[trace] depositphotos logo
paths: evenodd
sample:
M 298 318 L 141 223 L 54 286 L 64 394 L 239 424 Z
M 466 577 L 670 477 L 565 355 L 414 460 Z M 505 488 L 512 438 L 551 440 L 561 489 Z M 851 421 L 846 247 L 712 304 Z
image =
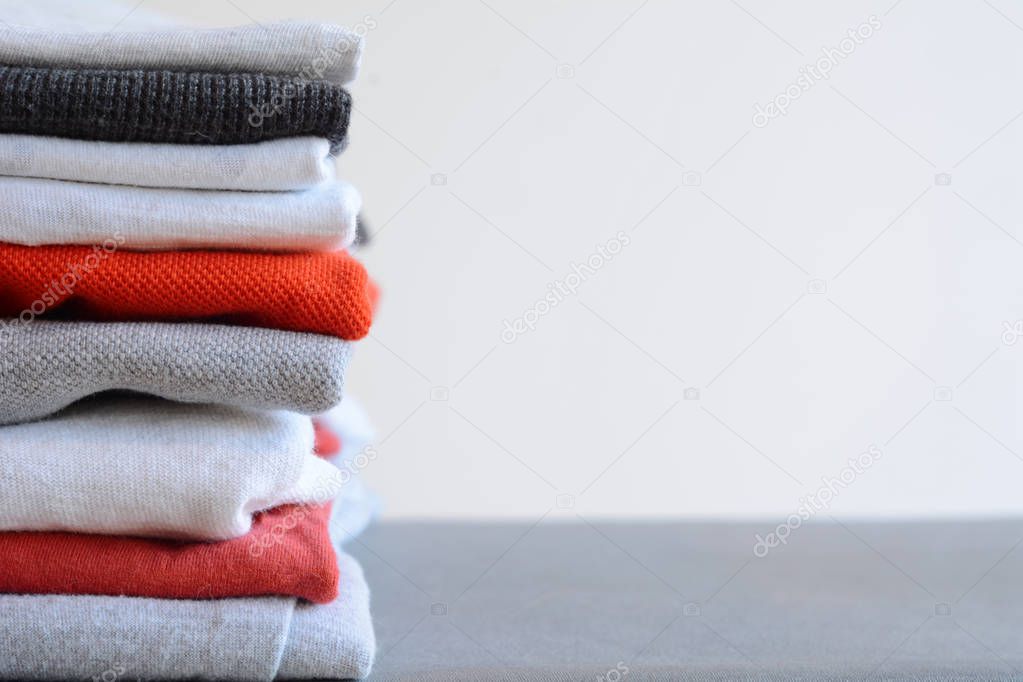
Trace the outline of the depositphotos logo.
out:
M 765 536 L 756 533 L 753 554 L 758 558 L 763 558 L 774 548 L 780 545 L 786 545 L 793 532 L 816 514 L 828 509 L 834 498 L 853 483 L 875 463 L 882 455 L 882 451 L 872 444 L 867 450 L 856 457 L 847 459 L 847 466 L 842 469 L 836 477 L 822 477 L 822 486 L 810 495 L 800 499 L 800 506 L 772 531 Z
M 520 316 L 512 320 L 505 319 L 500 339 L 507 344 L 511 344 L 519 337 L 536 329 L 538 322 L 569 297 L 574 296 L 582 285 L 596 274 L 633 242 L 624 231 L 618 231 L 616 235 L 602 244 L 598 244 L 593 252 L 581 263 L 572 263 L 572 271 L 561 279 L 548 284 L 548 292 L 544 297 L 538 300 Z
M 773 119 L 787 114 L 791 105 L 822 80 L 828 80 L 833 69 L 854 52 L 881 27 L 881 20 L 875 15 L 871 15 L 867 21 L 854 28 L 848 29 L 847 36 L 840 41 L 837 46 L 820 48 L 822 55 L 815 62 L 801 67 L 798 72 L 799 76 L 782 91 L 773 97 L 765 106 L 756 102 L 752 122 L 755 127 L 760 128 L 766 127 Z
M 77 262 L 70 264 L 64 273 L 51 281 L 37 299 L 31 303 L 12 320 L 0 322 L 0 338 L 10 335 L 16 325 L 27 325 L 66 298 L 72 295 L 78 284 L 96 270 L 128 240 L 118 231 L 113 237 L 106 240 L 101 244 L 93 246 L 92 252 Z

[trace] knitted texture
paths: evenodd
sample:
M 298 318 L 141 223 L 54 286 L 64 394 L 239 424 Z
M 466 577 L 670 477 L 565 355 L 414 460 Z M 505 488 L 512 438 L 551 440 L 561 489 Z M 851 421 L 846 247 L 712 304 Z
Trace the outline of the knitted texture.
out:
M 282 505 L 332 500 L 342 489 L 341 471 L 313 454 L 314 434 L 311 419 L 293 413 L 254 411 L 211 405 L 186 405 L 159 400 L 127 397 L 84 401 L 52 419 L 0 428 L 0 530 L 66 531 L 219 541 L 247 534 L 254 513 Z
M 201 599 L 272 595 L 293 596 L 319 603 L 331 602 L 337 595 L 338 577 L 335 556 L 328 535 L 329 506 L 283 506 L 258 514 L 248 535 L 222 542 L 190 542 L 72 533 L 0 532 L 0 562 L 6 567 L 0 573 L 0 593 L 121 595 L 166 598 Z
M 323 138 L 307 137 L 285 138 L 258 143 L 226 146 L 104 142 L 29 135 L 0 134 L 0 175 L 159 188 L 168 188 L 278 192 L 310 189 L 336 179 L 335 158 L 330 155 L 330 143 Z
M 28 321 L 47 312 L 81 320 L 104 321 L 219 321 L 231 324 L 324 334 L 350 340 L 362 338 L 369 332 L 375 294 L 362 265 L 345 252 L 310 254 L 276 254 L 204 251 L 143 253 L 108 250 L 116 247 L 116 241 L 103 247 L 57 246 L 34 247 L 0 244 L 0 316 Z M 9 327 L 0 327 L 1 337 Z
M 285 75 L 307 73 L 340 85 L 355 80 L 363 48 L 363 36 L 343 26 L 310 22 L 279 22 L 230 28 L 198 29 L 180 27 L 141 8 L 99 0 L 72 3 L 65 0 L 1 0 L 0 5 L 0 61 L 36 66 L 69 66 L 107 68 L 139 68 L 214 71 L 249 71 Z M 130 9 L 131 24 L 146 23 L 153 30 L 125 31 L 119 26 Z
M 69 533 L 40 533 L 30 532 L 0 533 L 0 563 L 6 567 L 0 574 L 0 593 L 120 595 L 194 599 L 273 595 L 293 596 L 324 604 L 337 598 L 338 579 L 337 560 L 331 543 L 332 527 L 339 517 L 328 504 L 317 506 L 283 506 L 258 514 L 248 535 L 218 543 L 183 543 L 176 541 Z M 315 452 L 322 457 L 335 456 L 341 447 L 337 435 L 321 424 L 315 424 Z
M 110 237 L 111 226 L 115 226 L 123 249 L 160 250 L 196 248 L 289 251 L 330 251 L 347 247 L 354 241 L 361 198 L 354 186 L 340 181 L 301 192 L 247 192 L 141 188 L 15 177 L 0 177 L 0 241 L 25 245 L 72 244 L 87 245 L 100 244 Z
M 336 148 L 340 148 L 347 132 L 351 106 L 351 96 L 339 86 L 322 81 L 280 77 L 255 73 L 226 73 L 44 68 L 0 65 L 0 132 L 45 135 L 107 141 L 207 144 L 239 144 L 292 136 L 311 135 L 328 139 Z
M 113 389 L 130 390 L 188 403 L 214 403 L 250 408 L 290 410 L 310 414 L 324 412 L 340 403 L 352 344 L 329 336 L 255 328 L 200 324 L 138 323 L 100 323 L 40 320 L 24 326 L 9 320 L 6 333 L 0 330 L 0 424 L 28 421 L 48 416 L 89 395 Z
M 351 679 L 367 677 L 377 648 L 369 610 L 370 594 L 360 565 L 346 554 L 338 553 L 338 569 L 341 576 L 338 599 L 324 605 L 296 602 L 295 598 L 269 597 L 194 601 L 132 597 L 44 595 L 0 595 L 0 679 L 26 680 L 87 679 L 105 675 L 126 679 L 173 679 L 268 680 Z

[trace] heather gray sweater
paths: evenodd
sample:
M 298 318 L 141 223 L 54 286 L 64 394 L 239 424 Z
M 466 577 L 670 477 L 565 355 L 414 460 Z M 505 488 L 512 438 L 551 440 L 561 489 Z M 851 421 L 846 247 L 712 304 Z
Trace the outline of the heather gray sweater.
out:
M 38 320 L 28 323 L 0 319 L 0 425 L 43 418 L 84 397 L 107 390 L 130 390 L 182 402 L 223 404 L 240 407 L 278 409 L 314 414 L 326 411 L 340 403 L 352 344 L 332 337 L 279 330 L 207 324 L 131 323 L 104 323 Z

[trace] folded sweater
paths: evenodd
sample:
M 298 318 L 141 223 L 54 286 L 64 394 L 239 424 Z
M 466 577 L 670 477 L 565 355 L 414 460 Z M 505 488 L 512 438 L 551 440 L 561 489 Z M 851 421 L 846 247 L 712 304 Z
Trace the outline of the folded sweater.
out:
M 31 594 L 80 594 L 195 599 L 277 595 L 298 597 L 317 603 L 328 603 L 337 597 L 338 576 L 336 562 L 328 531 L 329 505 L 281 506 L 256 515 L 250 533 L 224 542 L 194 542 L 76 533 L 48 532 L 0 532 L 0 593 Z
M 42 67 L 0 66 L 0 131 L 106 141 L 208 144 L 239 144 L 292 136 L 313 136 L 326 138 L 339 150 L 347 134 L 352 98 L 342 87 L 327 82 L 254 73 L 219 73 L 188 71 L 75 69 Z
M 165 250 L 198 248 L 282 251 L 329 251 L 349 247 L 354 240 L 361 198 L 356 188 L 345 182 L 331 182 L 303 192 L 249 192 L 143 188 L 28 178 L 0 176 L 0 241 L 24 245 L 94 245 L 108 239 L 112 225 L 123 238 L 122 248 L 140 250 Z
M 0 243 L 0 318 L 18 318 L 21 325 L 47 313 L 93 321 L 218 321 L 233 324 L 323 334 L 354 341 L 368 334 L 375 297 L 364 267 L 347 253 L 281 254 L 200 251 L 143 253 L 119 251 L 116 235 L 99 247 L 61 246 L 32 247 Z M 0 324 L 0 338 L 10 326 Z
M 357 32 L 341 26 L 311 22 L 280 22 L 229 28 L 203 29 L 180 28 L 157 16 L 148 22 L 153 30 L 133 31 L 117 30 L 130 10 L 133 24 L 144 16 L 146 8 L 96 0 L 81 3 L 64 0 L 3 0 L 0 4 L 0 60 L 34 66 L 73 66 L 80 67 L 168 69 L 210 71 L 247 71 L 287 75 L 306 73 L 337 84 L 349 83 L 356 78 L 363 47 L 363 38 Z
M 118 595 L 197 599 L 272 595 L 293 596 L 324 604 L 337 598 L 338 584 L 337 562 L 331 539 L 346 531 L 338 527 L 343 517 L 327 505 L 287 505 L 256 514 L 251 531 L 240 538 L 214 543 L 53 532 L 0 532 L 0 593 Z M 341 451 L 338 436 L 323 425 L 315 423 L 315 452 L 322 457 L 333 458 Z
M 359 478 L 345 482 L 343 501 L 332 505 L 288 505 L 257 514 L 251 532 L 239 538 L 218 543 L 190 542 L 70 533 L 0 532 L 0 593 L 117 595 L 184 599 L 210 599 L 270 595 L 292 596 L 318 603 L 329 603 L 338 597 L 339 576 L 333 543 L 339 545 L 352 537 L 365 514 L 365 502 L 350 495 Z M 335 433 L 317 424 L 315 452 L 330 459 L 338 453 L 341 444 Z
M 313 453 L 314 433 L 310 418 L 292 413 L 252 411 L 213 405 L 187 405 L 137 397 L 110 397 L 85 401 L 48 420 L 0 428 L 0 531 L 61 531 L 223 541 L 249 532 L 253 514 L 280 505 L 312 502 L 325 503 L 341 492 L 340 471 Z
M 302 603 L 293 598 L 271 597 L 195 601 L 131 597 L 44 595 L 0 595 L 0 679 L 32 680 L 114 678 L 129 680 L 142 679 L 293 680 L 363 678 L 370 674 L 376 646 L 369 608 L 369 592 L 360 565 L 348 555 L 338 552 L 339 597 L 325 605 Z
M 320 413 L 340 403 L 352 344 L 329 336 L 257 328 L 187 323 L 101 323 L 39 320 L 25 326 L 12 319 L 0 322 L 0 425 L 28 421 L 48 416 L 87 396 L 110 390 L 127 390 L 187 403 L 214 403 L 240 407 L 289 410 L 310 414 Z
M 258 143 L 220 146 L 89 141 L 55 137 L 11 134 L 0 134 L 0 175 L 159 188 L 166 188 L 276 192 L 310 189 L 336 180 L 335 158 L 330 154 L 330 144 L 326 139 L 313 137 L 282 138 Z

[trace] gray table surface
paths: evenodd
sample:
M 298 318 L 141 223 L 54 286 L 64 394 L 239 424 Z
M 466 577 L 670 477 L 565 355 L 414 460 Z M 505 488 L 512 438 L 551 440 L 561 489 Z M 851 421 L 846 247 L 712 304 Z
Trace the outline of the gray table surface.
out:
M 804 525 L 762 559 L 753 555 L 754 534 L 770 532 L 772 524 L 599 522 L 591 519 L 571 523 L 550 521 L 528 524 L 379 523 L 349 547 L 364 565 L 371 586 L 379 653 L 372 680 L 603 680 L 608 681 L 704 679 L 1023 679 L 1023 520 L 934 523 L 853 523 L 830 520 Z

